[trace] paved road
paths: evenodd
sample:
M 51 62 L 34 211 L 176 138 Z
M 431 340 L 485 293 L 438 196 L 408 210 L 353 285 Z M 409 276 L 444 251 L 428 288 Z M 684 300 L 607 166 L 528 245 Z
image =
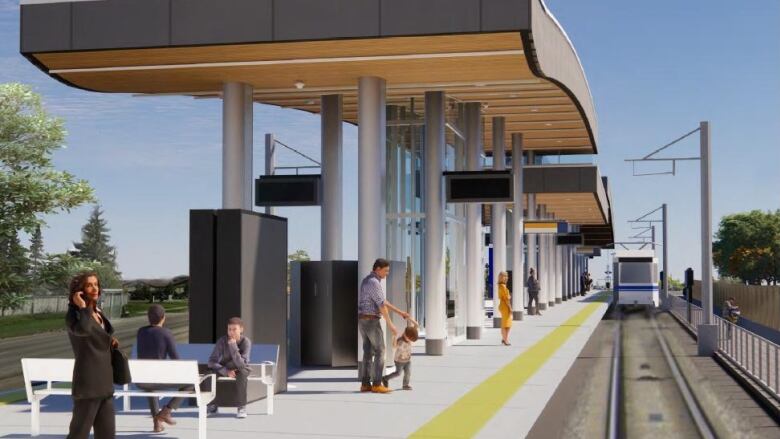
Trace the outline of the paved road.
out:
M 34 335 L 0 339 L 0 391 L 24 387 L 20 359 L 24 357 L 39 357 L 72 358 L 72 352 L 66 331 L 62 330 Z M 118 339 L 123 350 L 129 352 L 132 348 L 138 328 L 147 324 L 146 316 L 111 320 L 115 328 L 115 335 Z M 175 313 L 167 315 L 166 326 L 172 330 L 178 342 L 186 343 L 188 339 L 188 313 Z

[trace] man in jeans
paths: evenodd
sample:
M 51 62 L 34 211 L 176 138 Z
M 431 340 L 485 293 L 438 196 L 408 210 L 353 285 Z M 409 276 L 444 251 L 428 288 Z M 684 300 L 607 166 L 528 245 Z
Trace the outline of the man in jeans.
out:
M 392 310 L 405 319 L 409 319 L 409 314 L 399 309 L 386 300 L 380 281 L 388 276 L 390 269 L 389 261 L 380 258 L 375 261 L 371 273 L 362 280 L 358 296 L 358 324 L 363 346 L 363 360 L 361 373 L 362 379 L 361 392 L 390 393 L 389 389 L 383 385 L 385 346 L 384 335 L 380 322 L 383 316 L 395 339 L 399 333 L 390 318 L 388 309 Z
M 153 304 L 148 309 L 147 314 L 149 325 L 139 329 L 137 333 L 137 354 L 139 359 L 171 359 L 175 360 L 179 358 L 174 337 L 171 331 L 163 326 L 165 322 L 165 310 L 160 304 Z M 163 422 L 173 426 L 177 423 L 172 419 L 172 414 L 180 405 L 183 399 L 175 397 L 170 400 L 167 405 L 160 410 L 157 397 L 148 397 L 148 402 L 153 421 L 153 432 L 162 432 L 164 428 Z M 184 390 L 192 390 L 192 386 L 183 387 L 155 384 L 138 384 L 139 388 L 150 391 L 175 389 Z
M 236 379 L 236 397 L 238 405 L 236 418 L 242 419 L 247 417 L 246 407 L 248 378 L 250 373 L 251 340 L 243 335 L 243 321 L 238 317 L 231 317 L 227 323 L 227 334 L 219 339 L 216 343 L 208 362 L 208 367 L 219 376 L 232 378 Z M 217 414 L 218 406 L 214 403 L 207 405 L 207 413 L 212 414 Z

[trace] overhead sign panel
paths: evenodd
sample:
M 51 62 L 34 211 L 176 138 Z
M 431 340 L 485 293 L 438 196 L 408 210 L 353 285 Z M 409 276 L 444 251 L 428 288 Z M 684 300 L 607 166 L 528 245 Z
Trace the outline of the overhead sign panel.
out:
M 321 204 L 321 175 L 275 175 L 273 176 L 261 176 L 255 180 L 255 206 L 316 206 Z
M 549 234 L 568 233 L 568 225 L 566 222 L 556 221 L 524 221 L 524 232 L 527 234 Z
M 582 246 L 584 241 L 584 236 L 580 233 L 568 233 L 564 234 L 560 234 L 556 235 L 556 245 L 575 245 Z
M 445 172 L 446 201 L 450 203 L 477 203 L 500 202 L 513 202 L 513 194 L 512 175 L 510 171 L 469 171 Z

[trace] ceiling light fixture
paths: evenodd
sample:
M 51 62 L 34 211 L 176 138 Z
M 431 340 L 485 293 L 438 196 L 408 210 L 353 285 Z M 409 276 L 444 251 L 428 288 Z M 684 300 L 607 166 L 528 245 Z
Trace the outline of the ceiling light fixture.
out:
M 529 111 L 533 112 L 537 112 L 539 111 L 538 108 L 533 108 Z
M 552 123 L 545 123 L 545 126 L 552 126 Z
M 303 81 L 299 80 L 298 80 L 294 82 L 294 85 L 296 89 L 300 90 L 304 88 L 305 84 Z

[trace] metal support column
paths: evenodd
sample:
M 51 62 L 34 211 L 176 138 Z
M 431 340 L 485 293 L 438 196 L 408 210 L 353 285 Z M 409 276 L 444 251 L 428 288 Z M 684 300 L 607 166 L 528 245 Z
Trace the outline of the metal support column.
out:
M 275 160 L 276 154 L 275 141 L 274 134 L 268 132 L 265 136 L 265 175 L 270 176 L 275 174 L 276 158 Z M 275 215 L 275 207 L 269 206 L 265 206 L 265 213 L 271 215 Z
M 512 300 L 513 320 L 523 320 L 524 298 L 524 262 L 523 239 L 524 234 L 523 207 L 523 135 L 519 133 L 512 133 L 512 161 L 513 183 L 513 210 L 512 223 L 511 227 L 513 240 L 512 245 L 513 252 L 512 265 L 512 271 L 513 275 L 512 280 Z
M 327 95 L 321 97 L 321 143 L 323 198 L 321 213 L 321 261 L 342 260 L 342 208 L 343 204 L 342 187 L 343 172 L 342 167 L 343 144 L 342 137 L 342 95 Z
M 540 290 L 538 298 L 540 310 L 546 310 L 549 304 L 548 298 L 549 290 L 549 286 L 547 272 L 549 269 L 548 247 L 546 234 L 537 234 L 538 244 L 538 264 L 537 275 L 540 286 Z M 539 208 L 539 219 L 546 219 L 546 206 L 542 205 Z
M 491 235 L 493 246 L 493 298 L 494 304 L 493 327 L 500 328 L 501 319 L 497 312 L 499 303 L 498 288 L 498 278 L 499 273 L 506 270 L 506 207 L 505 203 L 493 203 L 491 215 Z M 505 170 L 505 117 L 495 117 L 492 119 L 493 125 L 493 170 Z
M 712 216 L 711 199 L 712 195 L 711 180 L 712 169 L 710 160 L 711 148 L 711 135 L 709 122 L 704 121 L 700 123 L 700 150 L 701 194 L 701 285 L 703 322 L 698 328 L 697 334 L 698 338 L 698 354 L 710 356 L 717 350 L 718 342 L 718 328 L 713 319 L 713 279 L 712 236 Z
M 423 276 L 423 283 L 425 294 L 425 329 L 426 333 L 425 346 L 427 355 L 443 355 L 446 344 L 446 314 L 444 231 L 445 224 L 444 207 L 443 177 L 445 153 L 445 101 L 444 92 L 425 92 L 425 115 L 426 137 L 424 165 L 424 176 L 425 186 L 424 196 L 425 218 L 424 251 L 425 270 Z
M 223 132 L 222 175 L 222 209 L 240 209 L 251 210 L 253 206 L 252 193 L 253 184 L 252 165 L 252 86 L 235 82 L 228 82 L 223 85 Z
M 482 261 L 483 248 L 482 235 L 481 204 L 469 202 L 466 206 L 466 229 L 467 297 L 467 339 L 480 339 L 485 317 L 483 297 L 484 293 L 484 283 Z M 466 163 L 468 171 L 476 171 L 481 169 L 482 138 L 481 103 L 477 102 L 465 103 L 466 133 Z
M 373 264 L 377 258 L 384 257 L 386 252 L 385 239 L 385 223 L 386 207 L 383 187 L 385 183 L 386 131 L 386 87 L 384 79 L 376 77 L 360 77 L 358 84 L 358 279 L 358 283 L 372 271 Z M 358 374 L 362 370 L 360 354 L 363 348 L 358 340 Z M 384 329 L 385 322 L 381 321 Z

